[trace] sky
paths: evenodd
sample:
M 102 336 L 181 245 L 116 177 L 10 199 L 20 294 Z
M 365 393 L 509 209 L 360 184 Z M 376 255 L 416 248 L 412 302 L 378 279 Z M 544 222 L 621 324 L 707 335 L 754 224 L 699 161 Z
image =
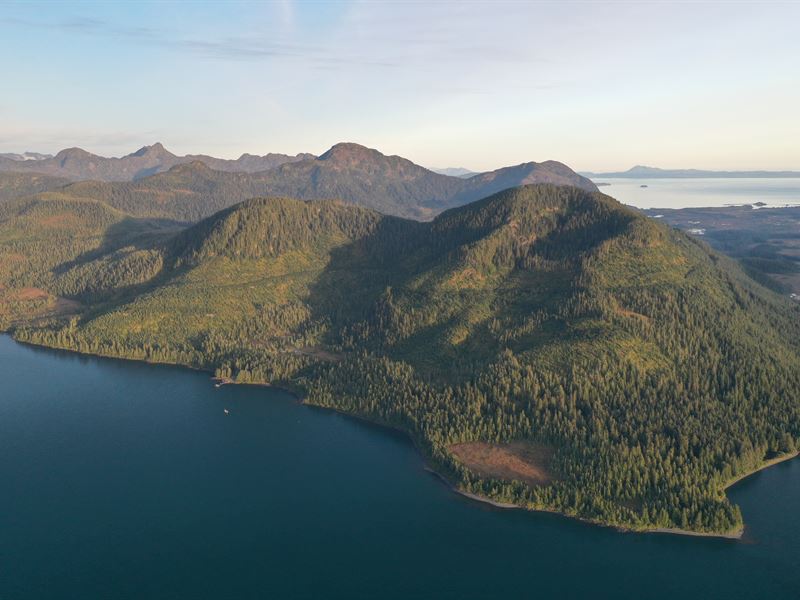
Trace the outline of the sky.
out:
M 158 140 L 176 154 L 205 153 L 233 159 L 245 152 L 321 153 L 339 141 L 357 142 L 432 167 L 462 167 L 480 171 L 528 161 L 559 160 L 578 170 L 621 170 L 639 164 L 669 168 L 748 169 L 800 169 L 800 2 L 586 2 L 377 1 L 367 2 L 14 2 L 0 1 L 0 152 L 54 152 L 74 145 L 102 155 L 121 156 Z

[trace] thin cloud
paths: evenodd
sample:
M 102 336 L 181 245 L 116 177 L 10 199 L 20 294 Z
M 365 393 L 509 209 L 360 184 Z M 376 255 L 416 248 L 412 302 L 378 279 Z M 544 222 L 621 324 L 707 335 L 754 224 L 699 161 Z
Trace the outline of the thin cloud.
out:
M 356 65 L 376 67 L 393 67 L 398 65 L 394 61 L 366 58 L 360 56 L 332 54 L 333 50 L 329 48 L 273 42 L 250 38 L 224 38 L 215 40 L 183 38 L 166 31 L 152 28 L 121 26 L 107 21 L 86 17 L 75 17 L 55 22 L 38 21 L 13 17 L 1 18 L 0 23 L 9 26 L 54 30 L 69 34 L 82 35 L 110 38 L 122 38 L 147 45 L 170 49 L 205 57 L 210 59 L 244 61 L 271 59 L 290 59 L 307 61 L 319 67 L 332 68 L 345 65 Z
M 418 25 L 404 29 L 405 33 L 397 36 L 393 33 L 369 33 L 379 30 L 380 20 L 375 21 L 364 31 L 360 31 L 353 41 L 358 49 L 346 54 L 335 47 L 291 44 L 251 37 L 230 37 L 215 39 L 201 39 L 182 37 L 174 32 L 154 28 L 125 26 L 92 17 L 77 16 L 57 21 L 34 20 L 15 17 L 0 18 L 1 25 L 54 30 L 67 34 L 122 39 L 148 46 L 162 48 L 215 60 L 250 61 L 282 59 L 306 61 L 312 66 L 326 70 L 348 65 L 391 68 L 414 63 L 420 68 L 432 68 L 435 62 L 462 62 L 466 60 L 477 62 L 520 64 L 550 62 L 546 58 L 539 56 L 534 57 L 507 44 L 502 46 L 458 39 L 452 26 Z M 422 49 L 425 56 L 435 57 L 435 61 L 422 60 L 419 52 L 397 52 L 397 48 Z M 390 55 L 375 56 L 376 48 L 388 47 Z

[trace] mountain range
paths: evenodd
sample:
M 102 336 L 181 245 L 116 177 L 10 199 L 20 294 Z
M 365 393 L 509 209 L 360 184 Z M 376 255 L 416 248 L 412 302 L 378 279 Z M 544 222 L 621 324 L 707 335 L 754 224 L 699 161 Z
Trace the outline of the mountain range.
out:
M 99 156 L 88 152 L 80 148 L 70 148 L 62 150 L 54 156 L 29 153 L 22 155 L 7 154 L 0 156 L 0 171 L 32 172 L 61 177 L 72 180 L 129 181 L 143 178 L 166 170 L 177 165 L 200 161 L 217 170 L 223 171 L 250 172 L 264 171 L 288 162 L 303 160 L 312 156 L 308 154 L 299 154 L 295 156 L 280 154 L 269 154 L 262 156 L 246 154 L 235 160 L 220 159 L 205 155 L 194 155 L 178 156 L 170 152 L 160 143 L 155 143 L 120 158 Z
M 592 179 L 603 178 L 732 178 L 800 178 L 800 171 L 721 171 L 690 169 L 666 169 L 637 165 L 626 171 L 618 172 L 581 172 L 581 174 Z
M 60 194 L 102 200 L 110 205 L 139 216 L 159 217 L 185 221 L 196 221 L 228 206 L 256 196 L 282 196 L 303 199 L 337 199 L 374 209 L 386 214 L 428 220 L 446 208 L 462 205 L 504 189 L 532 183 L 547 183 L 576 186 L 589 191 L 598 189 L 592 182 L 557 161 L 530 162 L 464 178 L 438 174 L 399 156 L 386 156 L 376 150 L 351 143 L 339 143 L 318 157 L 281 157 L 284 162 L 267 170 L 249 172 L 217 169 L 218 164 L 206 159 L 176 164 L 166 171 L 124 182 L 99 181 L 95 178 L 67 185 L 56 185 Z M 144 163 L 135 162 L 142 159 L 152 166 L 156 156 L 173 156 L 156 145 L 122 159 L 103 159 L 124 162 L 129 173 L 136 169 L 141 174 Z M 77 163 L 66 161 L 64 169 L 71 173 L 91 171 L 92 160 L 83 163 L 80 150 Z M 13 173 L 0 174 L 0 183 L 4 177 L 20 180 L 20 175 Z M 51 172 L 49 161 L 38 161 L 35 165 L 45 165 L 45 172 Z M 23 173 L 30 178 L 35 170 L 32 166 Z M 111 162 L 102 164 L 118 165 L 122 162 Z M 54 186 L 62 181 L 53 179 Z

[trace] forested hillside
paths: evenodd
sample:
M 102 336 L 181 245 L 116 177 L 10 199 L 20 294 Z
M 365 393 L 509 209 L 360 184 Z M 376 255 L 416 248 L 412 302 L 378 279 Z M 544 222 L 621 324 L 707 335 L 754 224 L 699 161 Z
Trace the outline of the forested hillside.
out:
M 0 215 L 0 252 L 17 256 L 20 266 L 1 275 L 7 288 L 35 287 L 79 305 L 27 322 L 23 314 L 6 321 L 20 340 L 98 354 L 190 365 L 236 381 L 280 384 L 302 393 L 308 402 L 362 416 L 407 431 L 437 471 L 464 491 L 531 508 L 554 510 L 598 522 L 634 528 L 674 528 L 727 534 L 742 527 L 741 513 L 723 496 L 726 483 L 776 456 L 796 451 L 800 436 L 800 313 L 797 306 L 753 282 L 732 262 L 698 242 L 596 192 L 555 185 L 527 185 L 445 212 L 429 222 L 410 221 L 339 202 L 260 198 L 230 207 L 184 230 L 173 222 L 137 218 L 97 200 L 68 201 L 56 195 L 7 204 Z M 50 257 L 43 242 L 61 229 L 58 253 Z
M 737 259 L 749 275 L 764 285 L 784 295 L 792 295 L 800 302 L 800 207 L 789 207 L 773 208 L 745 205 L 707 208 L 651 209 L 642 211 L 649 216 L 661 219 L 672 226 L 686 231 L 692 235 L 701 238 L 717 250 Z
M 0 173 L 0 203 L 4 201 L 35 194 L 46 191 L 58 189 L 68 184 L 69 180 L 63 178 L 31 173 L 8 172 L 10 173 Z
M 76 312 L 87 302 L 95 302 L 104 297 L 124 292 L 131 286 L 149 279 L 161 269 L 162 254 L 159 245 L 180 230 L 180 225 L 169 221 L 133 217 L 96 200 L 67 195 L 57 191 L 0 203 L 0 329 L 4 329 L 20 320 Z

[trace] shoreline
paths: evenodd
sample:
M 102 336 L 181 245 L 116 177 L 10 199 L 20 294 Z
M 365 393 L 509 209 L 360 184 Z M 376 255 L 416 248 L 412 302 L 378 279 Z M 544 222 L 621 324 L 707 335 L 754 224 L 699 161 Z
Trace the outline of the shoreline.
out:
M 35 348 L 60 351 L 83 356 L 90 356 L 113 360 L 121 360 L 156 365 L 184 368 L 210 375 L 210 380 L 215 387 L 221 387 L 225 385 L 238 385 L 271 388 L 291 395 L 299 404 L 333 412 L 362 423 L 399 433 L 406 437 L 423 460 L 423 469 L 434 475 L 455 493 L 470 500 L 487 504 L 497 509 L 548 513 L 575 520 L 591 525 L 612 528 L 621 533 L 652 533 L 714 538 L 732 540 L 740 540 L 744 535 L 746 524 L 734 531 L 725 533 L 701 532 L 676 528 L 647 528 L 639 529 L 590 519 L 552 509 L 528 507 L 516 504 L 497 501 L 490 498 L 462 490 L 429 465 L 426 457 L 411 434 L 392 425 L 347 412 L 334 407 L 309 402 L 306 396 L 291 388 L 267 383 L 239 382 L 229 378 L 215 377 L 214 372 L 205 368 L 182 364 L 83 352 L 75 350 L 44 345 L 16 339 L 11 331 L 0 331 L 0 335 L 5 334 L 14 342 Z M 745 479 L 770 467 L 793 459 L 800 456 L 800 450 L 792 453 L 781 455 L 768 460 L 756 468 L 739 476 L 728 482 L 721 489 L 723 496 L 726 490 Z
M 563 518 L 572 519 L 588 525 L 613 529 L 620 533 L 639 534 L 668 534 L 695 537 L 702 537 L 733 540 L 740 540 L 745 530 L 744 527 L 728 533 L 699 532 L 674 528 L 654 528 L 638 529 L 586 518 L 547 508 L 532 508 L 510 503 L 499 502 L 487 497 L 461 490 L 442 475 L 426 465 L 425 470 L 436 476 L 441 481 L 453 492 L 474 501 L 489 505 L 495 508 L 506 510 L 516 510 L 552 514 Z
M 723 494 L 729 489 L 744 480 L 771 467 L 791 460 L 800 456 L 800 450 L 796 451 L 774 457 L 765 461 L 759 466 L 752 470 L 738 476 L 726 483 L 722 489 Z M 736 531 L 726 534 L 720 534 L 700 532 L 670 528 L 657 528 L 645 531 L 653 533 L 662 533 L 703 537 L 717 537 L 729 539 L 742 539 L 746 529 L 746 524 Z
M 641 530 L 641 533 L 664 534 L 668 534 L 695 537 L 702 537 L 722 539 L 733 540 L 737 541 L 742 539 L 745 530 L 745 526 L 730 533 L 697 532 L 689 530 L 685 530 L 674 528 L 657 528 Z M 635 532 L 637 530 L 631 530 Z
M 725 491 L 742 481 L 758 473 L 775 465 L 791 460 L 800 456 L 800 450 L 780 455 L 767 460 L 758 467 L 748 472 L 742 474 L 727 482 L 722 489 Z
M 153 360 L 142 358 L 135 358 L 92 352 L 85 352 L 57 346 L 50 346 L 26 340 L 16 339 L 11 331 L 0 329 L 0 336 L 5 335 L 15 343 L 35 349 L 42 349 L 50 351 L 63 352 L 79 356 L 83 356 L 112 361 L 123 361 L 144 364 L 157 367 L 165 367 L 178 368 L 209 375 L 210 380 L 214 386 L 218 388 L 227 385 L 234 385 L 260 387 L 281 391 L 291 395 L 300 403 L 305 403 L 305 396 L 296 390 L 288 387 L 268 383 L 248 382 L 238 382 L 232 379 L 217 377 L 213 370 L 184 363 Z
M 746 530 L 746 524 L 736 530 L 725 533 L 703 532 L 673 528 L 654 528 L 638 529 L 596 521 L 545 508 L 531 508 L 515 504 L 496 501 L 490 498 L 461 490 L 442 475 L 426 465 L 425 469 L 435 475 L 449 487 L 454 492 L 466 498 L 502 509 L 515 509 L 533 512 L 541 512 L 560 515 L 566 518 L 571 518 L 589 524 L 605 527 L 611 527 L 623 533 L 662 534 L 680 535 L 694 537 L 703 537 L 734 540 L 741 540 Z M 792 460 L 800 456 L 800 450 L 786 454 L 780 455 L 766 461 L 755 469 L 742 474 L 725 484 L 722 489 L 723 493 L 738 483 L 758 473 L 778 464 Z

